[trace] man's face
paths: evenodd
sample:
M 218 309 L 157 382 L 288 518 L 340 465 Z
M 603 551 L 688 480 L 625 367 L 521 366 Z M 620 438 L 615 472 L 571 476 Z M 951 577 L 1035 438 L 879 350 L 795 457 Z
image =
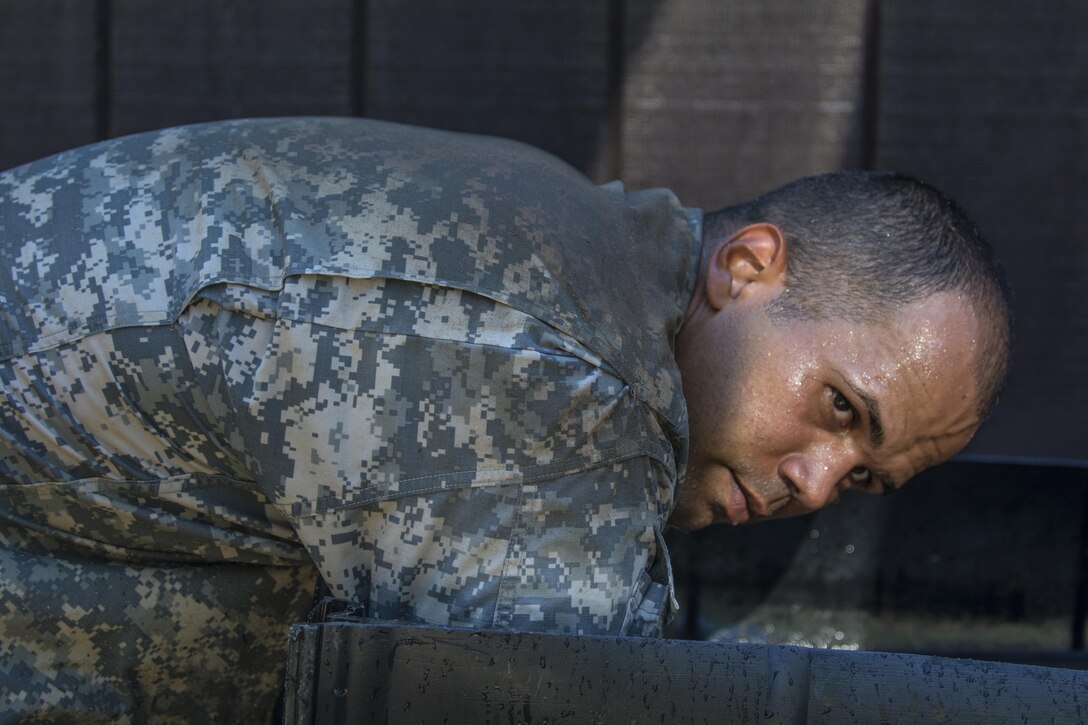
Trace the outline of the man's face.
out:
M 690 415 L 691 446 L 687 473 L 671 523 L 687 531 L 718 522 L 740 523 L 795 515 L 819 509 L 850 487 L 877 493 L 899 486 L 923 469 L 949 458 L 969 441 L 978 425 L 973 368 L 976 328 L 970 308 L 953 293 L 940 293 L 902 309 L 888 324 L 875 326 L 841 321 L 776 321 L 768 317 L 765 299 L 725 307 L 689 336 L 677 353 Z

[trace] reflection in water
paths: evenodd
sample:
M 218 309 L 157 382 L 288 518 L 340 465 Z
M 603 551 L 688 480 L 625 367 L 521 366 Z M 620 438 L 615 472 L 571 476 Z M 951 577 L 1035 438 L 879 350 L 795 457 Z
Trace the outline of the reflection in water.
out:
M 872 617 L 869 613 L 854 611 L 813 610 L 795 604 L 787 607 L 762 608 L 734 624 L 716 631 L 708 638 L 713 641 L 792 645 L 828 649 L 856 650 L 865 648 L 866 637 Z

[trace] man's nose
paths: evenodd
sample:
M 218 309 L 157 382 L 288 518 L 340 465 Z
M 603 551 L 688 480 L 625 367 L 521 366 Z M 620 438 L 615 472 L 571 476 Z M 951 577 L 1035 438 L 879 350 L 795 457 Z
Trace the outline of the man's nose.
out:
M 821 457 L 799 454 L 786 456 L 780 463 L 778 472 L 792 490 L 794 497 L 803 508 L 809 511 L 814 511 L 837 499 L 842 490 L 849 486 L 844 472 L 849 469 Z

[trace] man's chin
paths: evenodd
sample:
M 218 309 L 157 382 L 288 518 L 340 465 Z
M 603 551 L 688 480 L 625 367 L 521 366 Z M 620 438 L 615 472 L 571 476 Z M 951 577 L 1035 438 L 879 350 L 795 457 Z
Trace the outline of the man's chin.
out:
M 687 533 L 702 529 L 714 524 L 721 524 L 742 525 L 754 520 L 749 514 L 747 507 L 740 511 L 729 511 L 726 507 L 718 505 L 686 506 L 681 502 L 675 508 L 667 521 L 668 525 Z

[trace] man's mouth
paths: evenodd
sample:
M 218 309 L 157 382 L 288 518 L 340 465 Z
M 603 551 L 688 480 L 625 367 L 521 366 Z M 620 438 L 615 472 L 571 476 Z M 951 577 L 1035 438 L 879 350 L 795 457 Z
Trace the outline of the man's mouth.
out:
M 724 508 L 727 520 L 734 525 L 754 522 L 772 518 L 777 511 L 787 505 L 792 496 L 787 492 L 771 500 L 762 497 L 741 484 L 731 469 L 726 467 L 729 477 L 729 481 Z

